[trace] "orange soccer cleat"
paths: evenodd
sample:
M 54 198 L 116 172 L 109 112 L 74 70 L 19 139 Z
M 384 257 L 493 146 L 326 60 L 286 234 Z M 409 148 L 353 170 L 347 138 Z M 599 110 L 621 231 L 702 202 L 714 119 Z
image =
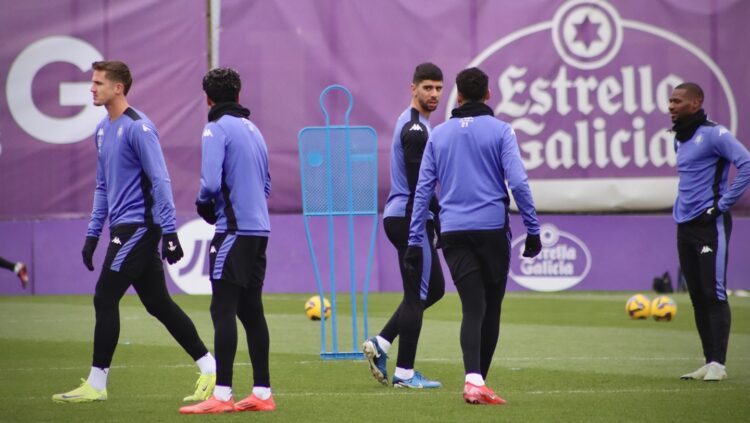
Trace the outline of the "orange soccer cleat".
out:
M 209 399 L 193 405 L 181 407 L 178 411 L 182 414 L 213 414 L 231 412 L 235 411 L 233 400 L 231 398 L 227 401 L 221 401 L 213 395 Z
M 258 398 L 255 394 L 251 394 L 242 400 L 235 403 L 234 407 L 235 411 L 272 411 L 276 409 L 276 405 L 274 401 L 272 396 L 265 400 Z
M 506 401 L 502 398 L 494 393 L 490 388 L 485 385 L 483 386 L 477 386 L 467 382 L 465 382 L 463 397 L 466 402 L 472 404 L 478 404 L 501 405 L 506 404 Z

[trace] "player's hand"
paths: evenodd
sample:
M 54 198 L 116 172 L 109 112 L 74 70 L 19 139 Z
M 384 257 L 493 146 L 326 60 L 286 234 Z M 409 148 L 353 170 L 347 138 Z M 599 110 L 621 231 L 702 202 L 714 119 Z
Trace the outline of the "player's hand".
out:
M 93 259 L 93 255 L 96 248 L 98 242 L 98 238 L 91 236 L 87 236 L 82 250 L 82 254 L 83 262 L 86 267 L 89 271 L 94 271 Z
M 700 225 L 705 226 L 714 224 L 717 219 L 721 214 L 721 212 L 716 206 L 712 206 L 708 208 L 695 219 Z
M 525 247 L 523 253 L 522 252 L 523 257 L 532 258 L 538 255 L 541 251 L 542 247 L 540 238 L 540 234 L 527 234 L 525 242 Z
M 215 224 L 218 219 L 215 212 L 215 201 L 202 202 L 196 201 L 196 206 L 198 215 L 206 222 L 211 225 Z
M 166 259 L 169 264 L 173 264 L 180 260 L 183 257 L 184 253 L 176 233 L 169 233 L 162 236 L 162 259 Z
M 407 273 L 408 277 L 413 278 L 421 278 L 423 263 L 422 249 L 421 246 L 417 246 L 409 245 L 404 255 L 403 261 L 404 267 Z

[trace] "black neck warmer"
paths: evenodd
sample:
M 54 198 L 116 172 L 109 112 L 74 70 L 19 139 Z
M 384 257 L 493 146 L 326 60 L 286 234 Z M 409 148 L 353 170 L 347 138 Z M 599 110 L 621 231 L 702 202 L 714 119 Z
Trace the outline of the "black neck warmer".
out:
M 684 142 L 692 138 L 695 132 L 699 127 L 707 122 L 707 116 L 702 108 L 699 111 L 692 115 L 678 119 L 674 124 L 672 128 L 676 135 L 676 139 L 681 142 Z
M 238 117 L 242 117 L 246 118 L 249 117 L 250 113 L 249 109 L 245 108 L 238 103 L 234 102 L 220 102 L 222 103 L 217 103 L 213 106 L 211 108 L 208 114 L 208 122 L 219 120 L 218 119 L 225 115 L 228 115 Z
M 452 110 L 451 118 L 456 118 L 473 117 L 485 115 L 494 116 L 493 110 L 483 102 L 476 102 L 472 101 L 463 104 L 457 108 Z

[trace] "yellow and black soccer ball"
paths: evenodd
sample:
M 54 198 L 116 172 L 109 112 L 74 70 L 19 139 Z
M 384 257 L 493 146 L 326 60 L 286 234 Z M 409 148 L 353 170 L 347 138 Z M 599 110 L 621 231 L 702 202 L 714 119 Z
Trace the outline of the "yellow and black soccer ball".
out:
M 309 319 L 314 320 L 321 320 L 321 305 L 320 296 L 316 295 L 308 299 L 305 303 L 304 309 L 306 314 Z M 331 305 L 329 301 L 324 297 L 323 299 L 324 313 L 326 319 L 331 316 Z
M 651 314 L 651 301 L 645 295 L 641 294 L 636 294 L 631 297 L 626 303 L 625 311 L 631 319 L 644 319 L 648 318 Z
M 658 296 L 651 302 L 651 314 L 654 320 L 669 322 L 677 315 L 677 304 L 673 299 L 667 296 Z

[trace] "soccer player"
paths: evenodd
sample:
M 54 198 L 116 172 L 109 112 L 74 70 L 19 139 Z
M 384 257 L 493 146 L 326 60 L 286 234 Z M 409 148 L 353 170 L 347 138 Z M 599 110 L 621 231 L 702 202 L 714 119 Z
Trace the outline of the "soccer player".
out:
M 423 243 L 425 220 L 436 183 L 440 185 L 440 212 L 442 249 L 462 304 L 462 320 L 460 336 L 465 371 L 464 400 L 473 404 L 504 404 L 505 400 L 496 395 L 485 383 L 499 336 L 501 305 L 505 292 L 509 267 L 511 234 L 508 222 L 509 198 L 506 179 L 520 210 L 527 232 L 524 257 L 534 257 L 541 251 L 540 228 L 514 131 L 508 124 L 495 118 L 492 109 L 485 104 L 490 95 L 487 75 L 478 68 L 470 68 L 460 72 L 456 78 L 459 108 L 453 109 L 451 119 L 433 129 L 424 153 L 415 195 L 407 249 L 404 258 L 408 273 L 419 273 L 423 267 Z
M 180 414 L 202 414 L 238 411 L 271 411 L 277 408 L 272 397 L 269 370 L 269 334 L 261 297 L 266 268 L 266 251 L 270 229 L 267 200 L 271 190 L 267 146 L 259 130 L 248 118 L 250 111 L 238 103 L 242 80 L 234 69 L 218 68 L 210 71 L 204 76 L 202 84 L 210 110 L 202 136 L 202 155 L 201 182 L 196 203 L 198 213 L 207 223 L 217 225 L 209 250 L 210 264 L 210 279 L 213 293 L 210 309 L 215 331 L 214 341 L 217 365 L 217 379 L 213 396 L 198 404 L 181 408 Z M 253 371 L 253 389 L 250 395 L 234 404 L 232 392 L 233 364 L 237 346 L 237 317 L 244 327 Z
M 706 364 L 693 372 L 683 375 L 681 379 L 700 379 L 706 381 L 720 381 L 727 377 L 725 363 L 731 320 L 731 315 L 727 295 L 726 269 L 728 261 L 728 248 L 732 223 L 730 208 L 750 185 L 750 152 L 726 128 L 708 120 L 702 106 L 704 94 L 700 86 L 687 81 L 674 88 L 669 100 L 669 110 L 675 135 L 675 146 L 679 179 L 677 198 L 673 210 L 673 217 L 677 225 L 677 243 L 680 265 L 685 277 L 694 312 L 694 316 L 702 346 Z M 732 185 L 727 184 L 730 163 L 738 169 Z
M 97 150 L 96 185 L 92 212 L 82 253 L 84 265 L 91 271 L 95 270 L 92 258 L 107 216 L 110 226 L 110 239 L 100 275 L 95 288 L 94 303 L 96 316 L 92 366 L 88 377 L 79 388 L 51 397 L 56 402 L 83 402 L 107 400 L 107 381 L 111 363 L 118 341 L 120 328 L 119 302 L 126 291 L 132 284 L 147 311 L 158 319 L 181 346 L 197 363 L 200 373 L 194 394 L 185 398 L 186 401 L 206 399 L 215 383 L 215 361 L 200 338 L 192 321 L 171 298 L 167 291 L 162 258 L 173 264 L 182 258 L 183 252 L 176 233 L 175 214 L 170 182 L 156 127 L 143 113 L 129 106 L 126 96 L 132 84 L 132 78 L 128 65 L 119 61 L 99 61 L 92 64 L 93 72 L 91 89 L 94 105 L 105 107 L 108 114 L 97 126 L 95 132 L 95 146 Z M 157 249 L 160 237 L 162 241 L 161 257 Z
M 0 257 L 0 268 L 4 268 L 14 272 L 18 277 L 24 289 L 27 287 L 29 280 L 27 267 L 24 263 L 20 262 L 12 262 Z
M 394 132 L 391 154 L 391 190 L 384 209 L 384 226 L 387 237 L 397 250 L 404 291 L 403 299 L 379 335 L 370 338 L 363 343 L 363 349 L 373 375 L 381 384 L 388 385 L 387 368 L 387 353 L 396 336 L 400 336 L 397 362 L 392 382 L 395 387 L 420 388 L 437 388 L 441 386 L 441 382 L 430 380 L 414 369 L 414 364 L 424 311 L 444 295 L 444 280 L 434 242 L 437 218 L 437 200 L 433 195 L 431 203 L 433 215 L 429 218 L 421 245 L 425 269 L 419 277 L 409 278 L 402 265 L 403 256 L 406 251 L 415 189 L 419 174 L 419 168 L 430 131 L 429 116 L 437 107 L 442 94 L 443 82 L 442 70 L 432 63 L 422 63 L 415 68 L 411 85 L 411 104 L 398 118 Z

